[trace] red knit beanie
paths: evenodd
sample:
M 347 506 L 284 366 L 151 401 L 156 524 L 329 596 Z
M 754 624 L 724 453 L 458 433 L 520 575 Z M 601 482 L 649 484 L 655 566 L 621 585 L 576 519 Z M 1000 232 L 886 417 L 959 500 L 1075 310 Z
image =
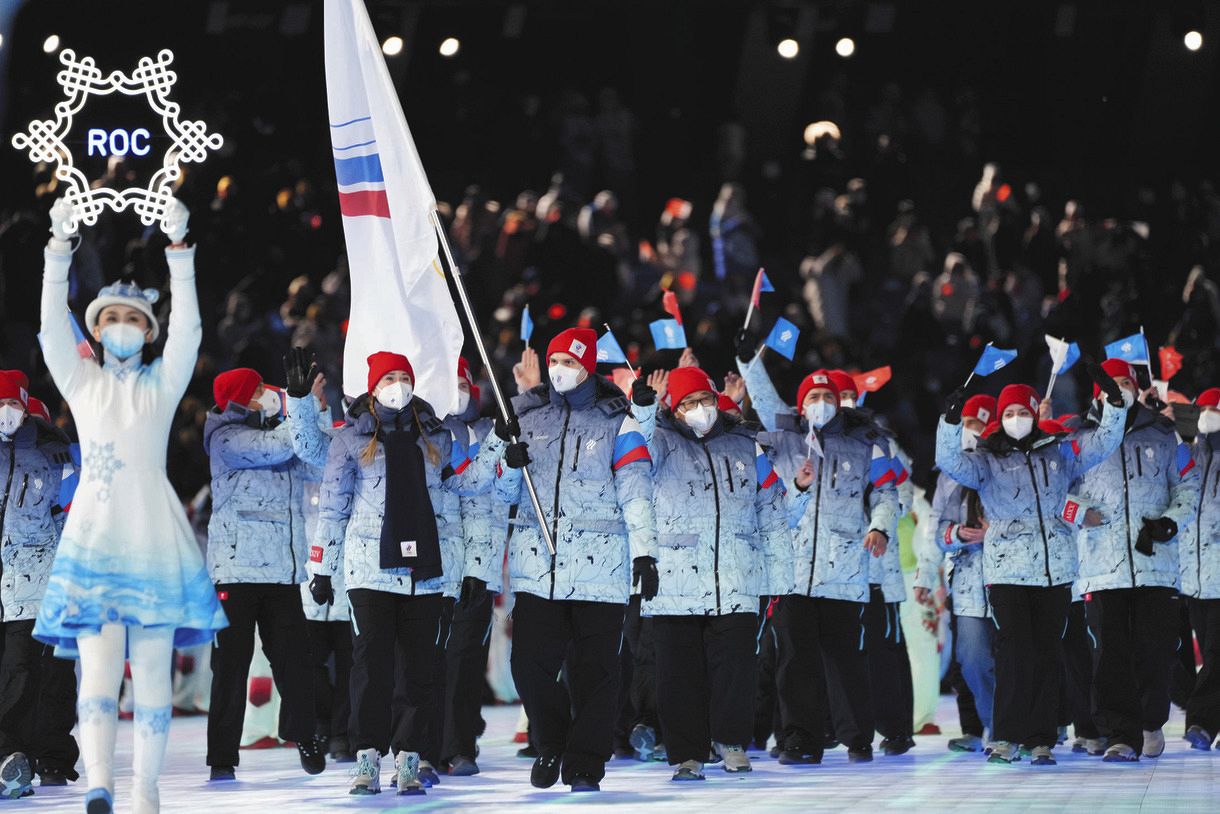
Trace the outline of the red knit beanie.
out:
M 972 418 L 980 421 L 985 425 L 996 418 L 996 397 L 984 394 L 980 394 L 970 397 L 965 403 L 962 414 L 962 418 Z
M 406 372 L 414 385 L 415 377 L 413 369 L 408 359 L 403 354 L 382 351 L 371 354 L 367 359 L 369 369 L 367 385 L 370 394 L 382 377 L 391 372 L 400 371 Z
M 836 391 L 840 396 L 844 392 L 850 392 L 853 399 L 858 398 L 858 390 L 853 378 L 843 370 L 830 370 L 829 375 Z
M 808 375 L 801 383 L 798 389 L 796 406 L 798 410 L 802 409 L 806 395 L 813 389 L 826 389 L 832 392 L 834 402 L 838 407 L 839 399 L 839 390 L 831 377 L 830 372 L 825 369 L 819 369 Z
M 1136 382 L 1136 374 L 1133 367 L 1126 360 L 1117 358 L 1109 358 L 1104 360 L 1101 366 L 1106 373 L 1113 378 L 1126 377 Z M 1093 386 L 1093 398 L 1096 399 L 1100 397 L 1101 393 L 1100 387 L 1095 383 Z
M 244 408 L 252 401 L 254 393 L 263 380 L 258 372 L 249 368 L 237 368 L 220 374 L 215 378 L 213 390 L 217 407 L 223 412 L 231 402 L 235 402 Z
M 459 357 L 458 364 L 458 376 L 460 380 L 464 381 L 468 384 L 470 391 L 470 398 L 471 402 L 477 405 L 480 400 L 480 389 L 475 384 L 468 361 L 463 357 Z
M 561 332 L 552 339 L 547 348 L 545 362 L 549 366 L 551 356 L 556 353 L 566 353 L 577 359 L 591 376 L 595 371 L 597 335 L 595 330 L 588 328 L 571 328 Z
M 706 372 L 697 367 L 685 367 L 675 369 L 670 372 L 667 385 L 668 395 L 668 403 L 671 409 L 676 409 L 683 399 L 692 393 L 705 390 L 710 392 L 715 396 L 718 392 L 716 386 Z
M 26 386 L 27 380 L 24 375 L 18 371 L 0 371 L 0 399 L 16 399 L 28 408 L 29 396 Z
M 1022 384 L 1011 384 L 1003 388 L 997 402 L 997 410 L 998 416 L 1002 416 L 1007 407 L 1011 405 L 1018 405 L 1028 408 L 1036 418 L 1040 400 L 1037 392 L 1033 387 Z
M 51 424 L 52 419 L 48 409 L 42 401 L 30 395 L 27 407 L 30 414 L 41 418 Z
M 1205 390 L 1196 398 L 1195 404 L 1199 406 L 1214 407 L 1212 408 L 1220 407 L 1220 388 L 1214 387 Z
M 27 374 L 20 370 L 14 370 L 0 370 L 0 375 L 6 375 L 14 379 L 24 389 L 28 391 L 29 389 L 29 380 Z

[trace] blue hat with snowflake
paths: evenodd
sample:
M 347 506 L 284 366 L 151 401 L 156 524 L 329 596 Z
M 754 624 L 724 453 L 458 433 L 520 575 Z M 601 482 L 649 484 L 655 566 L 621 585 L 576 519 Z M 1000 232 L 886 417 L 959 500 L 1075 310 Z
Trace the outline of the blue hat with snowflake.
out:
M 142 289 L 130 282 L 120 281 L 101 288 L 98 297 L 87 307 L 85 319 L 87 331 L 92 332 L 102 311 L 107 307 L 113 305 L 124 305 L 138 310 L 146 316 L 149 321 L 151 329 L 151 341 L 156 341 L 159 334 L 159 324 L 153 312 L 153 305 L 159 300 L 160 292 L 153 288 Z

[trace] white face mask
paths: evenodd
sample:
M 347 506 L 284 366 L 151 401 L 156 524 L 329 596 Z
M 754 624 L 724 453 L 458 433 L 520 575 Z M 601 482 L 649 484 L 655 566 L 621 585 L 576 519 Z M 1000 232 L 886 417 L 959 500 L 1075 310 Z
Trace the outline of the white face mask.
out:
M 455 415 L 459 416 L 465 414 L 469 406 L 471 394 L 462 390 L 458 390 L 458 400 Z
M 1001 423 L 1006 434 L 1014 440 L 1020 440 L 1029 435 L 1032 431 L 1034 423 L 1032 416 L 1009 416 L 1003 418 Z
M 120 360 L 126 360 L 140 351 L 145 343 L 145 332 L 133 325 L 126 323 L 108 325 L 102 329 L 100 341 L 104 348 L 115 357 Z
M 813 426 L 820 429 L 832 420 L 836 413 L 836 408 L 833 403 L 826 401 L 809 403 L 804 408 L 804 415 L 807 421 Z
M 1213 410 L 1205 410 L 1200 413 L 1198 420 L 1198 431 L 1202 434 L 1208 434 L 1220 432 L 1220 412 Z
M 717 408 L 699 405 L 694 408 L 684 412 L 683 418 L 688 427 L 701 437 L 707 433 L 713 426 L 718 416 Z
M 377 401 L 383 406 L 391 410 L 399 410 L 409 402 L 412 396 L 412 384 L 404 382 L 396 382 L 381 388 L 376 397 Z
M 565 393 L 571 391 L 580 384 L 579 378 L 582 370 L 578 368 L 573 368 L 560 365 L 552 365 L 547 368 L 552 387 L 559 393 Z
M 849 397 L 840 397 L 840 408 L 847 409 L 854 409 L 856 406 L 856 399 Z
M 961 438 L 961 447 L 963 451 L 972 451 L 976 449 L 979 438 L 979 433 L 963 428 Z
M 1135 403 L 1135 396 L 1131 391 L 1126 388 L 1122 388 L 1122 397 L 1124 409 L 1129 408 Z
M 26 413 L 23 409 L 10 405 L 5 405 L 0 408 L 0 433 L 8 436 L 12 436 L 22 424 Z
M 263 413 L 268 417 L 275 417 L 279 415 L 281 410 L 281 405 L 279 397 L 275 391 L 269 389 L 265 389 L 257 401 L 261 408 Z

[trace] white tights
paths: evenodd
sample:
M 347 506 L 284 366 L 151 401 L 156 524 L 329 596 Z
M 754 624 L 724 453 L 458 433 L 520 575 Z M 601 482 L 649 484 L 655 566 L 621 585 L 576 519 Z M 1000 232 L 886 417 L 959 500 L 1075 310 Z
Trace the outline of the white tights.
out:
M 82 634 L 78 639 L 82 675 L 78 703 L 80 743 L 89 789 L 104 788 L 114 795 L 114 755 L 117 725 L 117 701 L 126 659 L 130 661 L 134 702 L 133 803 L 131 809 L 136 814 L 155 814 L 160 810 L 157 782 L 163 762 L 171 716 L 173 629 L 169 627 L 148 628 L 106 623 L 97 634 Z

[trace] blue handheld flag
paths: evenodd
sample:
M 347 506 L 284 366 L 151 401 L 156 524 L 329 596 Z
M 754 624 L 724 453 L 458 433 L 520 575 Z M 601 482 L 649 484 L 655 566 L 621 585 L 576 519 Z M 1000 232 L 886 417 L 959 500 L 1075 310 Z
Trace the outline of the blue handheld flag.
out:
M 797 340 L 800 333 L 799 328 L 785 318 L 780 317 L 765 341 L 765 345 L 791 360 L 794 358 Z

